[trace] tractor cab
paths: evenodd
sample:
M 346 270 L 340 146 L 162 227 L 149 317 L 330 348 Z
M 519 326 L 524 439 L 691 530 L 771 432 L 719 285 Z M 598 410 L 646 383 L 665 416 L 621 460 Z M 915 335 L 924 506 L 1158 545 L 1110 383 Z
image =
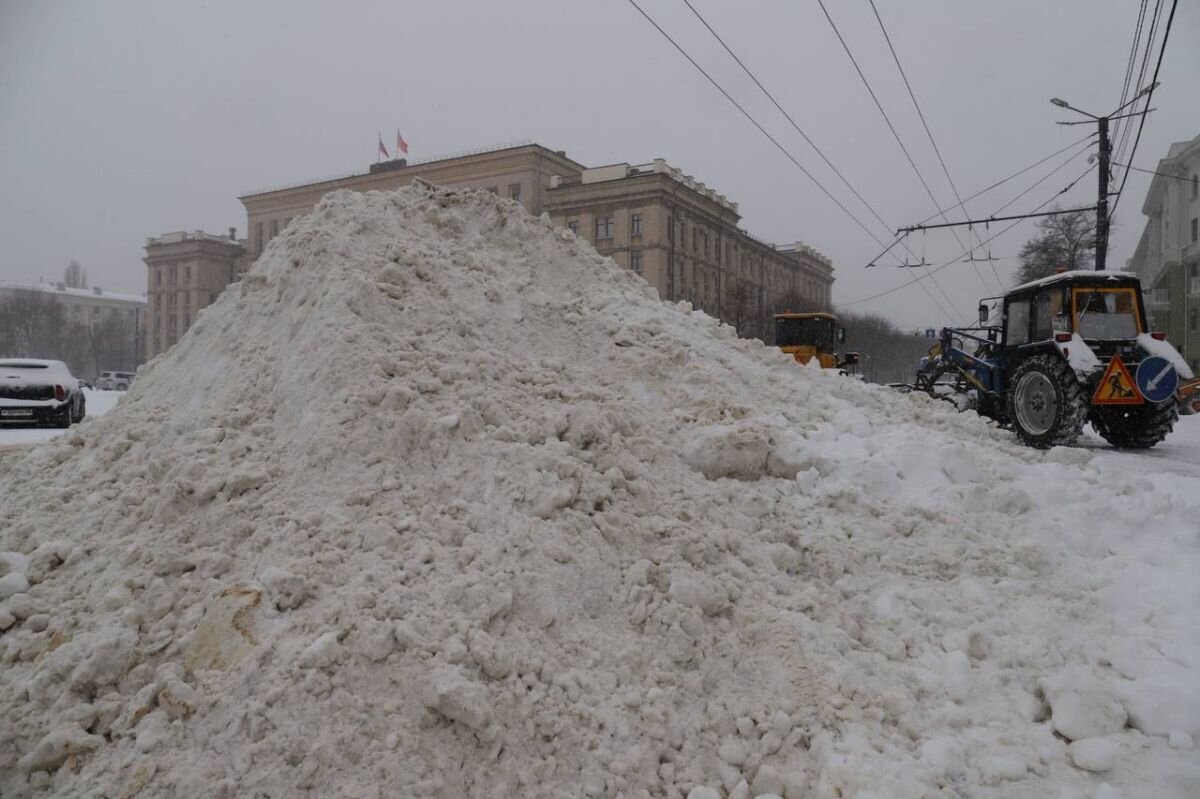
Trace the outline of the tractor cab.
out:
M 1139 336 L 1147 332 L 1146 316 L 1139 280 L 1130 273 L 1077 271 L 1062 273 L 1016 287 L 1003 297 L 1002 341 L 1003 349 L 1026 348 L 1052 342 L 1067 343 L 1076 338 L 1098 357 L 1111 356 L 1119 352 L 1131 353 Z
M 845 329 L 839 325 L 836 316 L 822 312 L 808 313 L 799 313 L 783 312 L 774 315 L 774 344 L 801 364 L 806 364 L 815 358 L 822 368 L 844 368 L 858 364 L 858 353 L 847 353 L 843 359 L 836 352 L 838 345 L 845 343 Z

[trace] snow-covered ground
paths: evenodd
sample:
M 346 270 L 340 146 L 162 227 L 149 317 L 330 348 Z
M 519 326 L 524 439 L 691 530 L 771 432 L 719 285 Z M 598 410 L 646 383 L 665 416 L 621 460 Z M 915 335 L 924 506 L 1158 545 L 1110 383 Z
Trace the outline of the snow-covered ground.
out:
M 0 796 L 353 796 L 725 799 L 774 794 L 789 799 L 1193 799 L 1200 794 L 1200 588 L 1200 425 L 1188 418 L 1161 448 L 1137 455 L 1086 445 L 1036 452 L 972 413 L 796 364 L 684 305 L 662 305 L 649 287 L 564 231 L 489 193 L 415 187 L 397 193 L 332 193 L 275 239 L 251 272 L 219 298 L 110 413 L 46 443 L 0 449 L 0 759 Z
M 61 429 L 4 425 L 0 429 L 0 447 L 15 445 L 39 443 L 51 440 L 67 431 Z M 98 417 L 106 413 L 116 405 L 125 392 L 85 389 L 86 407 L 86 418 Z

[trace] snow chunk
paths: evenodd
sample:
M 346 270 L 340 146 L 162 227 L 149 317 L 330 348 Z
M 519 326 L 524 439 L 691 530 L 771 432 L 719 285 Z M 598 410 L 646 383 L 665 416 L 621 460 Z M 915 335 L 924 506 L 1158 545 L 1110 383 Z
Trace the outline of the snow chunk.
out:
M 1107 771 L 1112 768 L 1120 752 L 1120 748 L 1116 742 L 1105 738 L 1090 738 L 1075 741 L 1068 746 L 1068 752 L 1073 763 L 1078 767 L 1085 770 L 1095 772 Z
M 104 737 L 89 734 L 75 725 L 54 730 L 43 737 L 28 754 L 22 757 L 19 763 L 20 768 L 25 771 L 36 771 L 55 770 L 73 755 L 80 754 L 96 749 L 104 744 Z
M 1095 680 L 1085 678 L 1077 681 L 1070 680 L 1068 675 L 1061 675 L 1054 678 L 1043 680 L 1041 684 L 1051 709 L 1051 721 L 1055 730 L 1071 741 L 1104 736 L 1116 733 L 1125 727 L 1128 716 L 1124 707 L 1111 691 Z
M 24 573 L 13 571 L 0 578 L 0 602 L 14 595 L 27 592 L 30 587 L 30 583 Z

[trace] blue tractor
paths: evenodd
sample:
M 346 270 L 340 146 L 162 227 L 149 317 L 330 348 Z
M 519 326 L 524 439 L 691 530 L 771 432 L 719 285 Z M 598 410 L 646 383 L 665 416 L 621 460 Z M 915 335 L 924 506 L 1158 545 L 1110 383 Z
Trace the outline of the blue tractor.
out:
M 951 400 L 1013 429 L 1025 444 L 1042 449 L 1075 442 L 1087 422 L 1112 446 L 1129 449 L 1151 448 L 1168 436 L 1180 413 L 1200 413 L 1200 382 L 1163 334 L 1149 332 L 1139 279 L 1131 273 L 1073 270 L 1014 287 L 1002 297 L 988 298 L 981 303 L 979 327 L 943 329 L 938 343 L 921 362 L 913 389 Z M 1001 306 L 999 318 L 992 321 L 990 304 Z

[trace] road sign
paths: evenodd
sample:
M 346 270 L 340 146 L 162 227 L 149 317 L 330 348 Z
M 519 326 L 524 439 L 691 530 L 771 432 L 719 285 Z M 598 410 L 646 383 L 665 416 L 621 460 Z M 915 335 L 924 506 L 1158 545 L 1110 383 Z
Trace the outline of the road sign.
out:
M 1178 387 L 1179 381 L 1178 373 L 1173 364 L 1166 359 L 1158 356 L 1151 356 L 1142 361 L 1136 372 L 1136 385 L 1146 400 L 1155 403 L 1163 402 L 1173 397 Z
M 1139 404 L 1145 401 L 1139 392 L 1133 377 L 1119 355 L 1114 355 L 1111 360 L 1095 391 L 1092 400 L 1092 404 Z

